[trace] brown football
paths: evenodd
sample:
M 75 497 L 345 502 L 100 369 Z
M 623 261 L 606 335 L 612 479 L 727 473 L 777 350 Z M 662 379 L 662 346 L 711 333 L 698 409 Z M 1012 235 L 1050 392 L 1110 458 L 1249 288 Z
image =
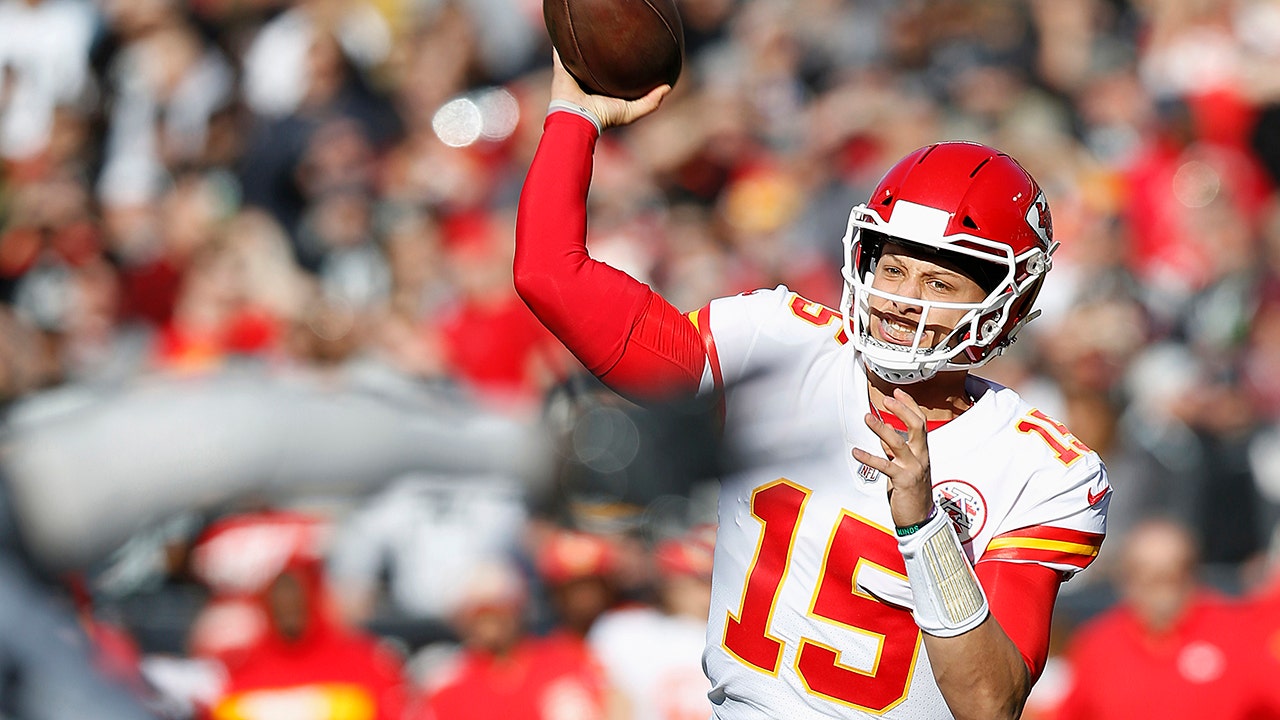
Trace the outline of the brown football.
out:
M 674 85 L 682 70 L 684 47 L 683 27 L 674 0 L 543 0 L 544 19 L 551 40 L 567 70 L 587 92 L 635 100 L 662 84 Z

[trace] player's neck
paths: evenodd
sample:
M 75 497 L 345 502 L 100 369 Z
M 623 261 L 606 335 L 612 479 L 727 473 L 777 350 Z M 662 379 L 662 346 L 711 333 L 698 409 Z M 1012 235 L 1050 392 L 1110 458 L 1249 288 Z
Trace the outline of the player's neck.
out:
M 884 403 L 885 395 L 891 395 L 896 387 L 902 387 L 924 411 L 927 420 L 944 422 L 955 418 L 972 406 L 973 402 L 966 388 L 966 372 L 949 372 L 938 374 L 928 380 L 906 386 L 897 386 L 872 373 L 868 373 L 869 395 L 872 404 L 879 412 L 887 412 Z

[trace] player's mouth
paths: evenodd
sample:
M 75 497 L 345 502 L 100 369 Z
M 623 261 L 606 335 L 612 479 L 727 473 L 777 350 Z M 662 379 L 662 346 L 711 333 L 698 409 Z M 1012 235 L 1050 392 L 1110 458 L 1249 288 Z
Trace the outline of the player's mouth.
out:
M 892 316 L 880 314 L 877 316 L 877 334 L 881 340 L 894 345 L 910 346 L 914 344 L 916 339 L 917 323 Z

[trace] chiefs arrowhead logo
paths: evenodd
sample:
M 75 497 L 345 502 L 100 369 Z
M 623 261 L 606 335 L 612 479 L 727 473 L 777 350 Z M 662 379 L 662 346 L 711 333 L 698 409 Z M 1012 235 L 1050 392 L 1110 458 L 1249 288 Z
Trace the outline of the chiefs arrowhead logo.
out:
M 1045 194 L 1041 191 L 1028 209 L 1025 219 L 1028 224 L 1036 233 L 1045 245 L 1049 245 L 1052 232 L 1052 220 Z
M 934 485 L 934 498 L 939 508 L 945 512 L 953 524 L 962 543 L 968 543 L 981 533 L 987 519 L 987 504 L 984 496 L 973 484 L 957 479 L 949 479 Z

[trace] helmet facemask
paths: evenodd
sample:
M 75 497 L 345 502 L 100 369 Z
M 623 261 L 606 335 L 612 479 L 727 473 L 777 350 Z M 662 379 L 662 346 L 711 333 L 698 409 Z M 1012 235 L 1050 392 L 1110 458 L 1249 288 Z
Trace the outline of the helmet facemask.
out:
M 888 224 L 864 204 L 852 209 L 844 238 L 845 257 L 842 305 L 846 334 L 865 362 L 878 376 L 894 384 L 913 384 L 934 377 L 938 372 L 977 369 L 1011 344 L 1017 331 L 1035 315 L 1027 312 L 1049 267 L 1052 248 L 1047 252 L 1035 248 L 1016 258 L 1010 245 L 967 234 L 911 233 L 911 238 L 888 233 Z M 983 300 L 973 303 L 948 303 L 901 296 L 872 288 L 875 267 L 886 242 L 922 248 L 958 265 L 987 292 Z M 878 340 L 870 334 L 872 297 L 921 308 L 912 345 L 896 345 Z M 965 312 L 944 337 L 927 348 L 921 345 L 925 330 L 938 310 L 961 310 Z M 932 224 L 943 211 L 903 202 L 895 212 L 901 215 L 918 213 L 925 222 L 911 224 L 914 230 Z

